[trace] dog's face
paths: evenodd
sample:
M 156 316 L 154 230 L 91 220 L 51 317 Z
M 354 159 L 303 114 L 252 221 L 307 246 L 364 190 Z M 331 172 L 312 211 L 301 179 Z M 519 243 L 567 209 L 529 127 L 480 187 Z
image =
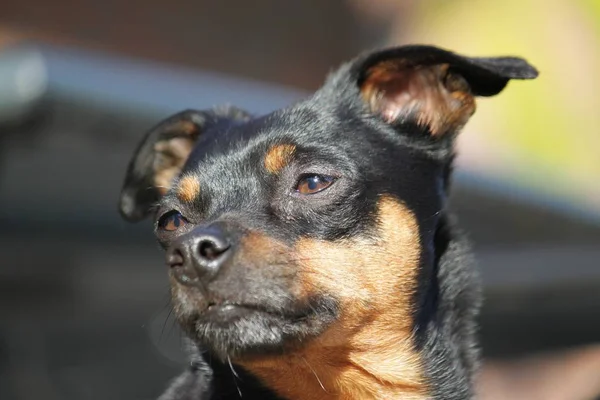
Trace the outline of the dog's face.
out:
M 360 346 L 376 332 L 380 341 L 408 341 L 415 327 L 415 316 L 435 255 L 434 234 L 444 202 L 453 137 L 475 110 L 475 95 L 496 95 L 511 78 L 533 78 L 536 71 L 519 58 L 478 59 L 466 58 L 431 47 L 413 46 L 372 53 L 343 66 L 311 99 L 256 119 L 235 108 L 182 112 L 159 124 L 146 136 L 130 166 L 120 206 L 124 217 L 135 221 L 153 212 L 157 239 L 166 251 L 175 314 L 187 334 L 220 358 L 240 360 L 306 346 L 315 340 L 332 347 Z

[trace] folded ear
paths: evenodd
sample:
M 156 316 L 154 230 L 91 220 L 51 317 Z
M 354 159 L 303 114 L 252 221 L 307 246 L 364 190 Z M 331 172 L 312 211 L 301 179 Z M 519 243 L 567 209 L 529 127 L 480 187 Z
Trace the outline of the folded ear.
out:
M 532 79 L 538 76 L 537 70 L 522 59 L 513 57 L 475 58 L 466 57 L 431 46 L 405 46 L 381 51 L 365 55 L 352 63 L 350 67 L 350 75 L 357 82 L 361 96 L 372 112 L 379 115 L 390 124 L 412 123 L 425 128 L 432 136 L 437 137 L 459 131 L 475 110 L 475 96 L 491 96 L 500 92 L 506 85 L 510 79 Z
M 205 111 L 187 110 L 174 115 L 161 122 L 148 132 L 138 147 L 129 165 L 121 194 L 119 207 L 122 215 L 126 220 L 133 221 L 141 220 L 148 214 L 152 207 L 169 189 L 174 179 L 179 175 L 199 136 L 210 126 L 220 121 L 228 119 L 247 120 L 248 114 L 236 108 L 229 107 L 225 109 Z

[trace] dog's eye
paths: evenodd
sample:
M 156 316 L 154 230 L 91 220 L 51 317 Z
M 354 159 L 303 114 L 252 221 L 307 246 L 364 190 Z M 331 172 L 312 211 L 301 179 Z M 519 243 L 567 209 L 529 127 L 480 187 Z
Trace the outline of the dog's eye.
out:
M 171 231 L 169 232 L 175 231 L 187 223 L 187 220 L 177 211 L 171 211 L 161 216 L 158 222 L 158 228 L 167 231 Z
M 306 175 L 302 177 L 298 182 L 296 187 L 296 191 L 301 194 L 306 195 L 314 194 L 328 188 L 334 182 L 335 178 L 330 176 L 322 175 L 318 175 Z

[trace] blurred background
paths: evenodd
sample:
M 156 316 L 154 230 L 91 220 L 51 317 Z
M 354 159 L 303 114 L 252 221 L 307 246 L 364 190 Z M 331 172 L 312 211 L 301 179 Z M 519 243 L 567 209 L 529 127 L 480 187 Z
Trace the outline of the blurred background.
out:
M 595 399 L 600 395 L 600 83 L 600 0 L 422 0 L 186 1 L 132 0 L 126 1 L 0 0 L 0 353 L 0 399 L 154 399 L 185 363 L 180 335 L 169 312 L 166 271 L 148 223 L 129 225 L 120 220 L 115 207 L 126 164 L 144 131 L 174 111 L 231 103 L 261 114 L 296 100 L 320 86 L 328 71 L 367 48 L 416 42 L 438 45 L 470 56 L 515 55 L 527 57 L 542 73 L 537 81 L 511 83 L 501 96 L 478 101 L 478 110 L 461 137 L 453 206 L 474 244 L 485 286 L 486 301 L 481 318 L 481 336 L 486 365 L 478 383 L 481 399 Z

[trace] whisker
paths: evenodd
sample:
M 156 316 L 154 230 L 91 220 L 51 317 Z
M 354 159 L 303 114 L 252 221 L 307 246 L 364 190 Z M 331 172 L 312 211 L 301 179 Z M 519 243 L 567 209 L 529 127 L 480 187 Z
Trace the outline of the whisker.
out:
M 159 343 L 162 341 L 164 332 L 168 321 L 171 316 L 173 311 L 173 307 L 170 307 L 169 311 L 165 320 L 163 324 L 159 338 Z M 172 331 L 172 326 L 171 329 Z
M 240 388 L 237 382 L 238 378 L 241 382 L 241 380 L 238 374 L 233 367 L 231 360 L 229 356 L 227 356 L 228 363 L 231 371 L 232 371 L 234 378 L 234 383 L 237 389 L 240 398 L 242 398 L 242 393 Z
M 229 356 L 227 356 L 228 363 L 231 370 L 233 374 L 236 378 L 240 379 L 238 374 L 234 369 L 231 360 Z
M 316 372 L 308 362 L 303 356 L 300 356 L 305 363 L 312 372 L 315 377 L 317 380 L 320 386 L 324 391 L 325 393 L 330 394 L 326 389 L 323 384 L 322 382 L 316 373 Z

